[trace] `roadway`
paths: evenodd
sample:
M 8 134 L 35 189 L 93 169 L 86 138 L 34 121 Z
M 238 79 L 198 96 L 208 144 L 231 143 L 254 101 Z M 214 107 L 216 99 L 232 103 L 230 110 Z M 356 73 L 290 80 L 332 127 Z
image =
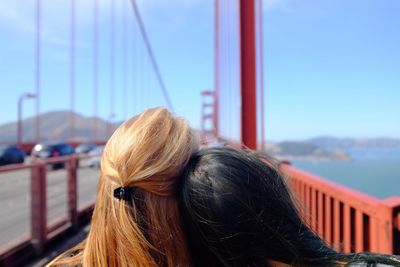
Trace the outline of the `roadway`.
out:
M 17 244 L 22 240 L 30 238 L 31 226 L 31 220 L 30 169 L 23 169 L 25 170 L 12 171 L 0 174 L 0 254 L 6 249 L 15 244 Z M 47 171 L 47 225 L 50 227 L 60 220 L 67 218 L 67 173 L 65 169 Z M 99 169 L 95 168 L 89 168 L 86 160 L 81 160 L 78 172 L 78 210 L 81 209 L 94 202 L 96 193 L 99 174 Z

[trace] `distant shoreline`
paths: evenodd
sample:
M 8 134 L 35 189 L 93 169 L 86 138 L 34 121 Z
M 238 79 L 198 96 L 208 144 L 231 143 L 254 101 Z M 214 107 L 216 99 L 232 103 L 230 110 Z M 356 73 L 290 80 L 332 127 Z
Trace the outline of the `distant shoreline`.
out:
M 276 155 L 275 158 L 279 160 L 294 161 L 316 162 L 331 162 L 346 161 L 350 161 L 354 159 L 352 157 L 348 155 L 339 157 L 329 157 L 309 156 L 302 156 L 284 155 Z
M 293 161 L 316 162 L 321 162 L 350 161 L 356 158 L 372 153 L 388 151 L 400 149 L 400 139 L 386 138 L 375 138 L 367 139 L 347 138 L 319 137 L 314 138 L 302 141 L 285 141 L 277 143 L 266 143 L 266 152 L 276 158 L 282 160 Z

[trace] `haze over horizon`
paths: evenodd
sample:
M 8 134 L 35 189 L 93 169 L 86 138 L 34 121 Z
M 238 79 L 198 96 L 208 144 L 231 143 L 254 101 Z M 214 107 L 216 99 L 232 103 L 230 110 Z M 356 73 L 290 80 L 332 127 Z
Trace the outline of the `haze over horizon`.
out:
M 68 138 L 69 130 L 64 127 L 68 127 L 70 110 L 54 110 L 41 114 L 42 120 L 42 124 L 46 124 L 46 136 L 51 128 L 55 132 L 59 132 L 59 128 L 65 128 L 65 138 Z M 317 134 L 304 138 L 278 139 L 266 139 L 266 143 L 276 143 L 285 141 L 302 142 L 306 142 L 313 139 L 330 139 L 330 138 L 343 140 L 347 139 L 364 140 L 392 139 L 396 141 L 400 144 L 400 137 L 382 136 L 368 136 L 364 137 L 350 136 L 337 136 L 330 134 Z M 74 112 L 75 116 L 75 120 L 79 120 L 76 126 L 76 131 L 79 132 L 90 139 L 92 135 L 91 130 L 92 124 L 95 117 L 91 116 L 87 116 L 78 112 Z M 5 131 L 9 137 L 11 134 L 15 139 L 16 131 L 17 121 L 11 121 L 1 124 L 0 125 L 0 143 L 5 139 L 9 140 L 10 138 L 4 136 Z M 30 117 L 24 118 L 22 122 L 23 128 L 33 129 L 35 121 L 35 115 Z M 100 124 L 99 129 L 101 133 L 101 137 L 105 135 L 107 121 L 99 117 L 96 117 Z M 33 131 L 27 133 L 26 130 L 22 132 L 25 139 L 29 136 L 33 139 Z M 122 121 L 112 121 L 113 126 L 118 126 Z M 198 128 L 194 128 L 195 130 L 199 130 Z

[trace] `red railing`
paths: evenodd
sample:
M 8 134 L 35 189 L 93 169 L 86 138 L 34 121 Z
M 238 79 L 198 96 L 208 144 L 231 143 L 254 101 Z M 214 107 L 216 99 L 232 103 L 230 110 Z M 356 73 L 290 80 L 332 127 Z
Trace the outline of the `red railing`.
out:
M 93 205 L 93 200 L 78 207 L 78 177 L 79 161 L 89 157 L 73 155 L 65 157 L 53 158 L 45 161 L 39 160 L 29 164 L 18 164 L 5 166 L 0 168 L 0 174 L 4 174 L 21 171 L 29 171 L 30 190 L 28 189 L 30 200 L 29 206 L 30 226 L 30 232 L 24 234 L 20 237 L 0 245 L 0 266 L 16 266 L 28 257 L 42 253 L 48 243 L 67 231 L 74 231 L 89 220 Z M 67 213 L 61 215 L 57 214 L 50 217 L 48 213 L 50 208 L 49 202 L 52 198 L 48 195 L 59 193 L 49 191 L 50 186 L 49 176 L 53 174 L 48 169 L 49 165 L 64 163 L 66 177 L 61 173 L 64 181 L 60 186 L 66 186 Z M 29 196 L 22 195 L 18 196 L 18 192 L 15 190 L 16 197 L 25 198 Z M 64 172 L 62 169 L 58 172 Z
M 393 197 L 385 200 L 381 200 L 367 195 L 297 169 L 287 164 L 281 164 L 281 169 L 288 178 L 289 184 L 297 199 L 300 203 L 300 210 L 305 220 L 310 224 L 311 228 L 323 238 L 327 244 L 340 251 L 347 252 L 356 252 L 367 251 L 379 253 L 400 254 L 400 197 Z

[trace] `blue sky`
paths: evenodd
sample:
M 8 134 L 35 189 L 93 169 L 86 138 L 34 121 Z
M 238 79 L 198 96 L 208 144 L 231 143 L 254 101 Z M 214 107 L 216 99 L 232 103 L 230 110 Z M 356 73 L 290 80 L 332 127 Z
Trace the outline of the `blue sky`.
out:
M 269 0 L 264 2 L 265 119 L 267 140 L 302 139 L 320 135 L 367 137 L 389 136 L 400 137 L 400 19 L 400 2 L 396 0 L 329 0 L 321 1 Z M 200 126 L 200 91 L 213 87 L 213 0 L 141 0 L 139 4 L 157 60 L 177 113 L 188 118 L 194 127 Z M 0 93 L 0 123 L 17 120 L 16 105 L 18 96 L 24 92 L 34 91 L 34 17 L 33 0 L 16 1 L 5 0 L 0 3 Z M 115 89 L 115 106 L 116 120 L 121 120 L 141 110 L 147 105 L 165 105 L 142 43 L 135 27 L 128 1 L 115 0 Z M 42 88 L 41 111 L 69 109 L 69 28 L 68 0 L 43 1 Z M 93 115 L 92 42 L 92 0 L 81 0 L 77 2 L 76 71 L 76 110 L 85 115 Z M 109 0 L 99 0 L 100 7 L 99 54 L 99 115 L 106 119 L 110 113 L 110 9 Z M 127 94 L 123 95 L 123 26 L 124 10 L 126 10 L 128 38 L 124 39 L 127 46 Z M 34 115 L 34 99 L 24 102 L 24 117 Z M 147 89 L 138 93 L 138 87 Z

